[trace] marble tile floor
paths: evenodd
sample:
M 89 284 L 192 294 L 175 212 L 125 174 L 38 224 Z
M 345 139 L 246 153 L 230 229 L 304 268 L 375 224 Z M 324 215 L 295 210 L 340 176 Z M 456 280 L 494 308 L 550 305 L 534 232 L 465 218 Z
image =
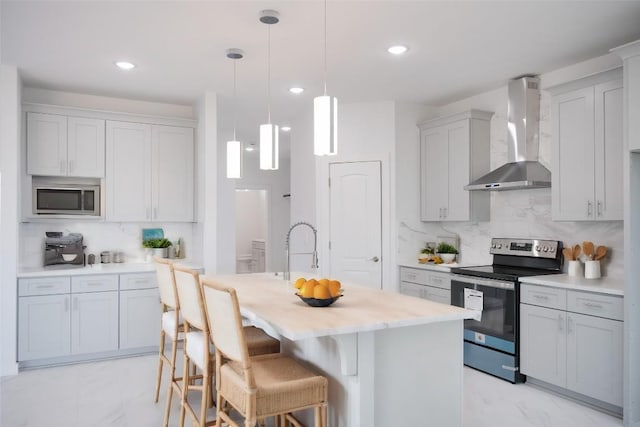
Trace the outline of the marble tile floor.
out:
M 69 427 L 84 426 L 153 427 L 162 425 L 166 389 L 164 380 L 159 404 L 153 403 L 157 356 L 148 355 L 137 357 L 25 371 L 16 376 L 3 378 L 0 382 L 0 427 L 20 427 L 61 426 Z M 605 414 L 526 384 L 513 385 L 465 367 L 464 376 L 464 427 L 605 427 L 622 426 L 622 420 Z M 170 426 L 178 426 L 179 407 L 174 397 Z

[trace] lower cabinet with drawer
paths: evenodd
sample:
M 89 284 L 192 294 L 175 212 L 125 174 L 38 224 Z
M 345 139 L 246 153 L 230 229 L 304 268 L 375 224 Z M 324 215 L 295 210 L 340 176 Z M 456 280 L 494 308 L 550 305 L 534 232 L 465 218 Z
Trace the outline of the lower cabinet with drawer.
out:
M 526 284 L 521 284 L 520 324 L 521 372 L 530 377 L 618 407 L 622 407 L 623 333 L 623 324 L 622 297 Z
M 157 346 L 160 320 L 160 307 L 155 272 L 147 273 L 25 278 L 18 280 L 18 361 L 21 366 L 40 366 L 114 355 L 124 350 L 128 353 L 135 353 L 135 349 L 148 350 L 152 346 Z
M 400 293 L 425 299 L 445 304 L 451 304 L 451 281 L 449 273 L 438 272 L 407 267 L 400 267 Z

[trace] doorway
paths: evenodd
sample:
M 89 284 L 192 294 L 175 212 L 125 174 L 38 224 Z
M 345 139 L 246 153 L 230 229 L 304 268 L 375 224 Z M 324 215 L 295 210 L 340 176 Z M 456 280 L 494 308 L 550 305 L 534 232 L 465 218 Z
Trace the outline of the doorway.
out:
M 235 189 L 236 235 L 236 273 L 254 273 L 266 271 L 266 259 L 268 228 L 268 191 L 264 189 Z
M 381 165 L 379 161 L 332 163 L 329 168 L 330 182 L 330 254 L 331 276 L 336 277 L 382 290 L 382 234 Z

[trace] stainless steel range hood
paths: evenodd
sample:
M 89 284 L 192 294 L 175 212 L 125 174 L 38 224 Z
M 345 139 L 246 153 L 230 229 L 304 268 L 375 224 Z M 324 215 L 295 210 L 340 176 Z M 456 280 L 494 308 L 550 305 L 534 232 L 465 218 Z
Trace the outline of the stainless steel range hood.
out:
M 538 161 L 540 96 L 539 87 L 540 82 L 538 77 L 523 77 L 518 79 L 510 81 L 508 87 L 508 158 L 510 162 L 475 180 L 465 187 L 466 190 L 505 190 L 543 188 L 551 187 L 551 172 Z

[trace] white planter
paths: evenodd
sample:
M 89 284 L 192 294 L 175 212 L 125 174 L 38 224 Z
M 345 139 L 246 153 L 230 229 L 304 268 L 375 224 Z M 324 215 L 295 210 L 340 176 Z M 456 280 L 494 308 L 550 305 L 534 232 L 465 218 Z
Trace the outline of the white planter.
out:
M 442 260 L 445 263 L 453 263 L 456 258 L 456 254 L 443 253 L 439 253 L 438 255 Z

